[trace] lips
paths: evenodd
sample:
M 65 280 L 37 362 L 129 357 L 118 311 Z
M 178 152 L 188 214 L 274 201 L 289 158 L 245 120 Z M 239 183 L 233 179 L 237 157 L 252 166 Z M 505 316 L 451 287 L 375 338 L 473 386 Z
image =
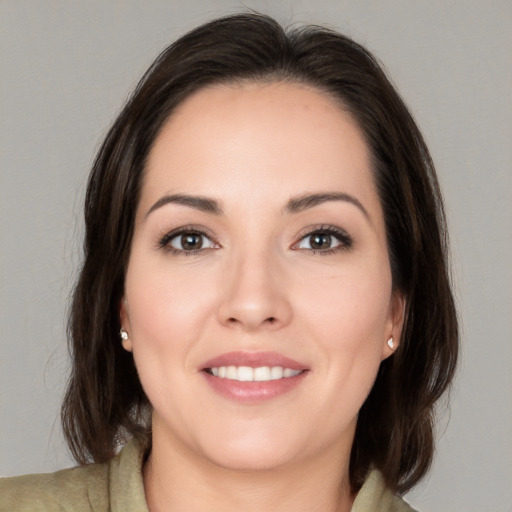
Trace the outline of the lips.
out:
M 204 363 L 201 368 L 203 370 L 209 368 L 228 366 L 243 366 L 252 368 L 265 367 L 278 367 L 289 368 L 293 370 L 306 370 L 307 366 L 287 357 L 275 352 L 230 352 L 214 358 Z
M 292 390 L 301 382 L 309 370 L 307 366 L 299 362 L 274 352 L 249 353 L 245 352 L 230 352 L 212 359 L 201 365 L 201 371 L 214 391 L 229 399 L 245 402 L 255 402 L 273 398 Z

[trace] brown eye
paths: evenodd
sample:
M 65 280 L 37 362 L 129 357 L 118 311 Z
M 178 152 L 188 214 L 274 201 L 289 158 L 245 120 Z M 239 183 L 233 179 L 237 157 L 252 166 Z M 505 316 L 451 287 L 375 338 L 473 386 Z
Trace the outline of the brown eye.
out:
M 196 232 L 182 232 L 172 237 L 168 242 L 169 246 L 176 251 L 181 252 L 190 252 L 213 248 L 214 248 L 214 243 L 204 234 Z
M 180 240 L 182 250 L 194 250 L 201 249 L 203 244 L 202 237 L 201 235 L 193 233 L 189 234 L 185 234 L 181 235 Z
M 298 249 L 307 249 L 317 251 L 323 251 L 330 250 L 336 248 L 342 244 L 339 238 L 329 233 L 323 232 L 316 232 L 308 235 L 303 238 L 298 245 Z
M 347 250 L 351 248 L 352 244 L 352 239 L 346 232 L 334 227 L 322 227 L 303 236 L 293 248 L 298 249 L 327 254 L 341 250 Z
M 317 233 L 310 236 L 309 244 L 311 248 L 316 250 L 321 249 L 331 249 L 332 239 L 331 235 L 323 233 Z

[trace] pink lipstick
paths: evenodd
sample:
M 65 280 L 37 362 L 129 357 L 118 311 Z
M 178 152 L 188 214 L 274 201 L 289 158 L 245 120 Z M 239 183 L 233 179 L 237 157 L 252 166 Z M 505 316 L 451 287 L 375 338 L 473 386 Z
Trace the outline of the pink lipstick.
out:
M 200 369 L 206 380 L 215 392 L 231 400 L 248 403 L 271 399 L 290 391 L 299 385 L 310 370 L 303 364 L 274 352 L 260 352 L 256 353 L 242 352 L 230 352 L 211 359 L 202 365 Z

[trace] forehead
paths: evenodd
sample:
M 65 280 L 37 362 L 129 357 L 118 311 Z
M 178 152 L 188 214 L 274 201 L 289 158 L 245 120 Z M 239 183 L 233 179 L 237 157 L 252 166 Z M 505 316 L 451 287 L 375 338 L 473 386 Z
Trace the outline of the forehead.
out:
M 334 190 L 357 195 L 361 201 L 378 203 L 369 162 L 368 148 L 358 126 L 349 114 L 327 94 L 313 88 L 294 83 L 278 82 L 218 85 L 199 90 L 180 104 L 163 127 L 155 142 L 148 158 L 141 202 L 155 201 L 162 193 L 191 193 L 214 196 L 221 202 L 239 199 L 287 201 L 289 197 L 310 192 Z

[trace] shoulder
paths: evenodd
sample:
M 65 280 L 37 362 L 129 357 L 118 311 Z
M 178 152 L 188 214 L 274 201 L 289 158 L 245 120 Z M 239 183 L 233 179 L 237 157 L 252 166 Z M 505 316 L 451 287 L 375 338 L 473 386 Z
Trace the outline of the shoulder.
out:
M 16 477 L 0 479 L 0 511 L 16 511 L 35 510 L 39 511 L 62 510 L 85 511 L 108 510 L 101 506 L 108 494 L 107 489 L 108 464 L 92 464 L 86 466 L 62 470 L 55 473 L 27 475 Z
M 385 485 L 382 475 L 379 471 L 373 470 L 368 476 L 357 496 L 353 505 L 351 512 L 416 512 L 405 500 L 391 492 Z
M 92 464 L 47 474 L 27 475 L 0 479 L 0 512 L 48 512 L 52 511 L 73 512 L 109 512 L 115 504 L 121 505 L 120 510 L 132 510 L 122 505 L 128 503 L 140 503 L 140 507 L 134 510 L 147 511 L 144 496 L 141 472 L 141 458 L 139 445 L 132 441 L 112 460 L 103 464 Z

